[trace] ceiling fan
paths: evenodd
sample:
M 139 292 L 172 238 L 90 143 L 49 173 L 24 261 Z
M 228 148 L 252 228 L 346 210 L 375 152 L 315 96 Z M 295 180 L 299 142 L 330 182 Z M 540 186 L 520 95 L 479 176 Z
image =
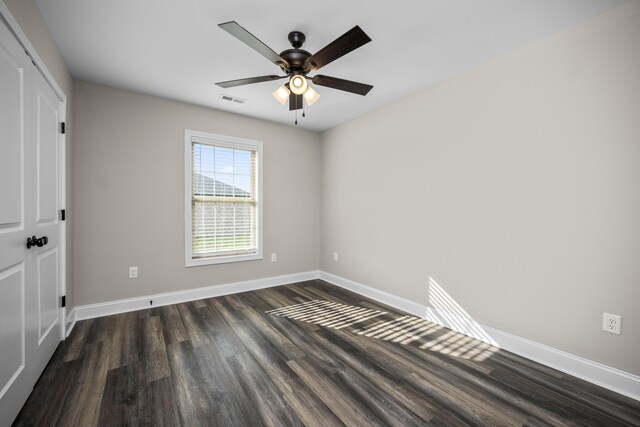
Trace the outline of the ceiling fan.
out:
M 289 82 L 278 88 L 272 95 L 283 105 L 289 100 L 289 110 L 298 110 L 303 108 L 303 99 L 309 105 L 313 104 L 320 96 L 308 83 L 310 80 L 314 84 L 365 96 L 374 86 L 319 74 L 312 76 L 307 75 L 371 41 L 365 32 L 357 25 L 313 55 L 301 48 L 306 39 L 305 35 L 299 31 L 289 32 L 288 39 L 293 48 L 285 50 L 278 54 L 236 22 L 232 21 L 217 25 L 256 51 L 280 68 L 286 75 L 269 75 L 219 82 L 215 84 L 224 88 L 289 78 Z

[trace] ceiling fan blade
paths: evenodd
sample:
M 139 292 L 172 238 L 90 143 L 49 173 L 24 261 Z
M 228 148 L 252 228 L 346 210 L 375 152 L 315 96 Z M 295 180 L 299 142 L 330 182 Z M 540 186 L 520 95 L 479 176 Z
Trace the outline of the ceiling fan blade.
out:
M 224 88 L 228 88 L 238 86 L 262 82 L 276 80 L 287 77 L 288 76 L 267 75 L 263 76 L 248 78 L 239 79 L 228 81 L 214 83 L 217 85 Z
M 367 34 L 357 25 L 310 57 L 305 62 L 305 68 L 310 71 L 316 70 L 322 67 L 356 49 L 371 41 Z
M 365 96 L 374 86 L 366 84 L 361 83 L 337 78 L 328 76 L 320 75 L 313 76 L 315 77 L 310 78 L 316 85 L 328 87 L 361 95 Z
M 250 47 L 259 53 L 273 63 L 279 66 L 282 65 L 288 67 L 288 63 L 264 43 L 233 20 L 229 22 L 219 24 L 218 26 Z
M 289 96 L 289 109 L 290 111 L 294 110 L 298 110 L 303 108 L 303 95 L 296 95 L 292 92 Z

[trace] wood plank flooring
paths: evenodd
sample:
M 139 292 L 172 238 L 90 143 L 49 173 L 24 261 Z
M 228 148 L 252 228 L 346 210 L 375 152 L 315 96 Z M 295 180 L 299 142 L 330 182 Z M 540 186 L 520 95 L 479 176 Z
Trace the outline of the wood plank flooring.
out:
M 18 426 L 40 425 L 79 426 L 216 426 L 325 426 L 506 425 L 521 426 L 564 425 L 599 426 L 640 425 L 640 403 L 607 390 L 472 339 L 318 280 L 78 322 L 68 339 L 60 345 L 14 424 Z

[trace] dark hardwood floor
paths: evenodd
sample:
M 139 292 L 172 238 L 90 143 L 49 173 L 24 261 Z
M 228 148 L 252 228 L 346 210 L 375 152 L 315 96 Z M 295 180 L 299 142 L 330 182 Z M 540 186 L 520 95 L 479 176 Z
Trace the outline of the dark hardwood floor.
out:
M 602 425 L 640 425 L 640 402 L 628 398 L 367 299 L 318 280 L 291 285 L 128 313 L 78 322 L 68 339 L 61 343 L 14 425 L 109 426 L 141 425 L 160 426 L 198 426 L 379 425 L 400 426 L 423 425 Z

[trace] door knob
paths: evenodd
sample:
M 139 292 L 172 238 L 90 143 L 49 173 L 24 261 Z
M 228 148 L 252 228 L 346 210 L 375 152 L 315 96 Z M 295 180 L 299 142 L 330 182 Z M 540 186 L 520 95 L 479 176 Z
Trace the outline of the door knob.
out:
M 42 247 L 48 243 L 48 238 L 45 236 L 38 238 L 34 235 L 34 236 L 28 238 L 27 241 L 27 248 L 29 249 L 34 246 Z

